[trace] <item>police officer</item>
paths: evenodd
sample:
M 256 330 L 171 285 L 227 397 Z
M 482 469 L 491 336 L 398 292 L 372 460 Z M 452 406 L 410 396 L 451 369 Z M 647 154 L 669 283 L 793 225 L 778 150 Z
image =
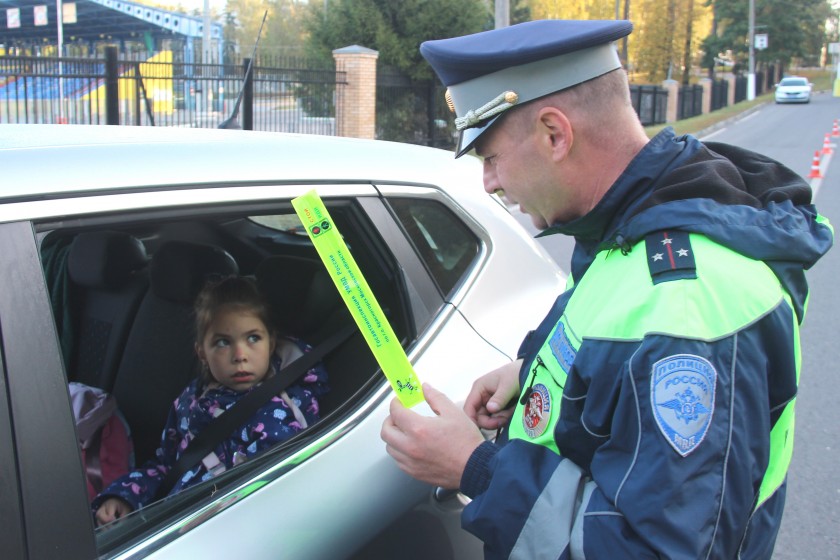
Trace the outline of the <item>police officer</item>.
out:
M 523 342 L 517 360 L 478 379 L 461 410 L 435 388 L 424 386 L 425 399 L 438 416 L 424 417 L 394 401 L 381 430 L 388 451 L 406 473 L 432 484 L 459 490 L 472 499 L 462 515 L 463 527 L 484 541 L 487 558 L 770 558 L 783 513 L 786 474 L 792 453 L 794 408 L 799 372 L 799 333 L 808 293 L 804 272 L 832 246 L 833 230 L 812 205 L 809 184 L 779 163 L 743 149 L 675 135 L 670 127 L 649 141 L 630 103 L 628 82 L 612 43 L 633 30 L 626 21 L 536 21 L 473 35 L 424 43 L 420 50 L 448 88 L 460 135 L 457 157 L 472 150 L 484 160 L 484 188 L 517 203 L 545 233 L 573 235 L 576 241 L 568 286 L 541 323 Z M 505 428 L 495 441 L 485 441 L 480 429 Z

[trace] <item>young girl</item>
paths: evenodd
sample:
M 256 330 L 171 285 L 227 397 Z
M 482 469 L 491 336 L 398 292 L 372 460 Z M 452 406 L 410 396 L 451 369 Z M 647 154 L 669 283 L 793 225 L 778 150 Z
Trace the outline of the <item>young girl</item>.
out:
M 253 280 L 232 276 L 207 284 L 196 299 L 196 351 L 202 367 L 202 374 L 187 387 L 175 401 L 162 435 L 161 447 L 156 451 L 156 459 L 118 479 L 94 499 L 92 507 L 99 525 L 109 523 L 151 502 L 166 474 L 191 441 L 210 421 L 233 405 L 252 388 L 310 349 L 306 344 L 291 338 L 279 338 L 271 331 L 267 306 Z M 319 364 L 260 409 L 245 425 L 215 448 L 215 460 L 201 462 L 186 473 L 173 487 L 172 494 L 206 480 L 314 424 L 319 418 L 318 396 L 328 391 L 326 371 Z M 212 472 L 204 464 L 210 464 Z

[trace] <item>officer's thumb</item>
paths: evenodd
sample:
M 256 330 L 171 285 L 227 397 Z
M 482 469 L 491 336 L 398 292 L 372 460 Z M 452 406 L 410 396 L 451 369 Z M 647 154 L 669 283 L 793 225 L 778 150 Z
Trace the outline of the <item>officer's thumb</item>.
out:
M 503 409 L 503 404 L 499 402 L 499 400 L 494 396 L 489 399 L 486 405 L 486 410 L 492 414 L 497 412 Z
M 439 416 L 450 408 L 457 408 L 453 402 L 443 393 L 434 388 L 429 383 L 423 383 L 423 393 L 426 401 L 432 410 Z

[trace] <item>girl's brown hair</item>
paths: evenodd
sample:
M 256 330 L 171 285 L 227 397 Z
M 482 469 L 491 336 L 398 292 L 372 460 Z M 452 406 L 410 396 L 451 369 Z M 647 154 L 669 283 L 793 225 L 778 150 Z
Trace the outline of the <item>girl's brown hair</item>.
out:
M 270 319 L 270 311 L 266 300 L 254 280 L 241 276 L 232 275 L 208 280 L 197 296 L 194 305 L 196 344 L 200 346 L 213 320 L 222 309 L 229 308 L 252 314 L 262 321 L 270 335 L 274 337 L 274 331 Z M 209 380 L 209 372 L 202 370 L 202 376 L 205 382 Z

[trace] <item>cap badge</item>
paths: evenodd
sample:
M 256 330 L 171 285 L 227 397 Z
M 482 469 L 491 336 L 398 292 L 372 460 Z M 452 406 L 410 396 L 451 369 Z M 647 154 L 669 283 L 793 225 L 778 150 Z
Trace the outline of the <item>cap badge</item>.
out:
M 518 94 L 512 91 L 506 91 L 478 109 L 468 111 L 463 117 L 455 118 L 455 124 L 458 131 L 474 127 L 483 121 L 495 116 L 514 106 L 518 101 Z M 451 95 L 447 102 L 451 101 Z

